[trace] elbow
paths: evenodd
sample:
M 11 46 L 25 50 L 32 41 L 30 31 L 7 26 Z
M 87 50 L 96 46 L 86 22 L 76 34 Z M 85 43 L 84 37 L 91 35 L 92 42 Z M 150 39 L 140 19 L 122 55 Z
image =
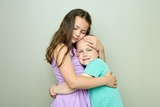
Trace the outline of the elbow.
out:
M 79 88 L 77 87 L 77 83 L 74 81 L 68 84 L 70 88 L 75 90 L 75 89 Z

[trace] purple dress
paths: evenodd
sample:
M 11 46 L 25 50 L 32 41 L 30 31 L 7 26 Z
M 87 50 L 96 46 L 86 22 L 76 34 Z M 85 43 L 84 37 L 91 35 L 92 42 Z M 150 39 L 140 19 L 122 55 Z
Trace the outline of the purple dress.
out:
M 52 101 L 51 107 L 91 107 L 90 105 L 90 101 L 89 97 L 88 92 L 87 90 L 78 90 L 70 94 L 62 95 L 57 95 L 53 102 Z M 79 63 L 77 56 L 74 56 L 73 58 L 72 53 L 70 50 L 69 54 L 70 52 L 70 55 L 75 71 L 77 75 L 83 74 L 82 73 L 84 70 L 83 66 Z M 53 60 L 52 67 L 54 71 L 57 81 L 58 79 L 58 84 L 63 83 L 65 81 L 60 72 L 57 66 L 55 66 L 55 60 Z M 76 53 L 76 51 L 74 48 L 74 52 Z M 68 69 L 69 71 L 69 68 Z

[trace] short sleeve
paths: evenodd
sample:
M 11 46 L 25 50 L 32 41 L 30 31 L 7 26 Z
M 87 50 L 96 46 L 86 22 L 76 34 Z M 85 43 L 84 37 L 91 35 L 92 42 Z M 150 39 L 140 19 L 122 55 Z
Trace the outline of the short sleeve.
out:
M 104 64 L 103 60 L 99 59 L 98 59 L 91 61 L 86 67 L 84 72 L 87 74 L 88 74 L 95 77 L 99 77 L 102 72 L 103 72 L 103 67 L 104 69 L 103 64 L 104 66 L 103 62 Z

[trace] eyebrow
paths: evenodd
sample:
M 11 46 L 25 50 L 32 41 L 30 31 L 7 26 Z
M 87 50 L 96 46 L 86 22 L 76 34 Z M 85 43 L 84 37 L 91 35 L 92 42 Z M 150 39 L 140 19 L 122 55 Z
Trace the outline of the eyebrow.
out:
M 77 25 L 74 25 L 79 28 L 81 28 Z M 88 30 L 81 29 L 81 30 L 86 31 Z

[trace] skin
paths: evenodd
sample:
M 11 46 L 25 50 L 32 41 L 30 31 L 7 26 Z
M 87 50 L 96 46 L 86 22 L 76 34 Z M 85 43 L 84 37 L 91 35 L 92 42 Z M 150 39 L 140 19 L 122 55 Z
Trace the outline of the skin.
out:
M 86 66 L 89 62 L 97 58 L 98 58 L 99 55 L 97 51 L 93 48 L 87 45 L 87 41 L 86 43 L 82 38 L 77 44 L 77 48 L 78 58 L 81 64 Z
M 116 80 L 115 76 L 111 76 L 112 74 L 112 72 L 107 73 L 105 76 L 106 77 L 101 77 L 97 79 L 98 78 L 90 78 L 82 76 L 77 76 L 74 70 L 71 59 L 69 53 L 68 53 L 65 58 L 65 62 L 63 64 L 59 69 L 65 81 L 71 89 L 87 89 L 99 86 L 105 85 L 109 86 L 116 87 Z M 88 30 L 89 25 L 84 19 L 78 16 L 77 16 L 75 20 L 75 25 L 73 31 L 72 39 L 71 42 L 74 43 L 75 43 L 83 38 L 86 34 L 87 28 Z M 59 44 L 56 48 L 54 54 L 53 52 L 53 56 L 57 62 L 57 64 L 60 64 L 66 51 L 67 51 L 67 47 L 65 45 L 64 48 L 63 45 L 64 44 Z M 104 49 L 98 47 L 104 47 L 101 44 L 97 45 L 96 46 L 96 43 L 98 44 L 99 41 L 97 41 L 96 38 L 92 37 L 88 38 L 85 38 L 85 39 L 89 44 L 92 47 L 101 49 L 99 51 L 102 55 L 103 53 L 102 57 L 103 55 L 104 57 Z M 53 90 L 54 85 L 50 88 L 49 92 L 51 97 L 55 96 L 54 95 Z M 60 48 L 61 50 L 59 54 L 59 56 L 57 59 L 56 55 L 57 57 L 57 52 L 59 52 Z M 97 42 L 95 43 L 94 43 L 95 41 Z M 63 48 L 62 49 L 61 48 L 62 46 Z M 67 69 L 70 68 L 69 70 Z M 93 82 L 90 82 L 91 81 Z
M 89 44 L 83 39 L 81 39 L 81 40 L 77 42 L 76 46 L 77 48 L 77 52 L 78 58 L 81 64 L 85 66 L 90 62 L 93 60 L 97 59 L 99 56 L 98 52 L 93 48 L 87 45 Z M 55 93 L 55 97 L 56 95 L 57 94 L 68 94 L 73 92 L 77 90 L 75 90 L 70 88 L 66 83 L 63 83 L 57 86 L 54 86 L 53 93 Z M 93 77 L 92 76 L 85 73 L 82 73 L 81 76 L 82 76 L 90 77 L 95 78 Z
M 75 19 L 75 25 L 73 31 L 72 39 L 72 43 L 75 43 L 81 39 L 86 35 L 87 30 L 89 26 L 89 24 L 82 18 L 77 16 Z
M 95 49 L 95 51 L 96 49 L 98 53 L 100 58 L 105 62 L 106 62 L 105 51 L 104 53 L 104 48 L 99 39 L 94 36 L 85 36 L 84 39 L 87 43 L 87 45 Z

